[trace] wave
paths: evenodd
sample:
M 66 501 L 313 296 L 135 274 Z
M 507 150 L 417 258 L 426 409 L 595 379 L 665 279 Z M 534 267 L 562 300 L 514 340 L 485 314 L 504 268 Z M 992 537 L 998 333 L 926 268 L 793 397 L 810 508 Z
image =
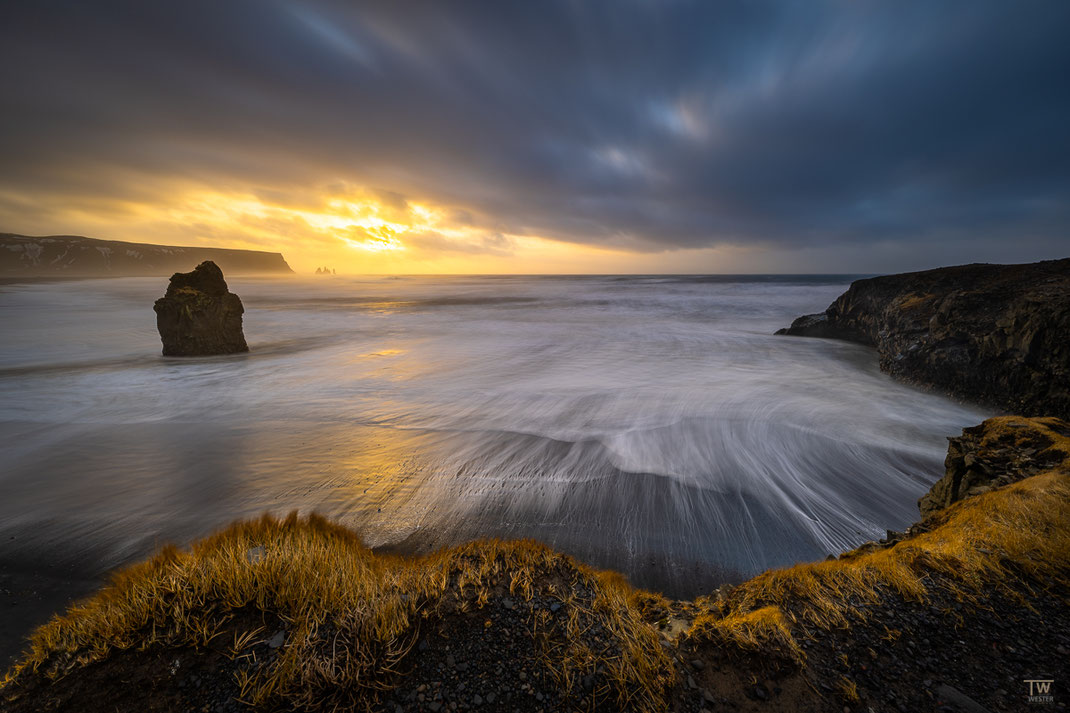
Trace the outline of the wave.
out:
M 112 566 L 162 540 L 188 541 L 240 517 L 267 511 L 320 510 L 358 528 L 372 546 L 430 547 L 483 536 L 534 537 L 596 563 L 624 571 L 637 583 L 683 595 L 772 566 L 821 557 L 915 520 L 913 501 L 941 472 L 945 436 L 985 417 L 982 411 L 893 382 L 879 372 L 873 352 L 858 345 L 771 336 L 795 315 L 823 308 L 845 287 L 844 277 L 582 276 L 300 280 L 232 279 L 231 288 L 243 298 L 250 354 L 192 359 L 161 358 L 151 305 L 161 286 L 154 280 L 111 280 L 43 285 L 0 293 L 7 321 L 0 353 L 1 536 L 18 535 L 12 546 L 83 553 L 102 548 Z M 52 540 L 43 542 L 34 523 L 49 523 Z

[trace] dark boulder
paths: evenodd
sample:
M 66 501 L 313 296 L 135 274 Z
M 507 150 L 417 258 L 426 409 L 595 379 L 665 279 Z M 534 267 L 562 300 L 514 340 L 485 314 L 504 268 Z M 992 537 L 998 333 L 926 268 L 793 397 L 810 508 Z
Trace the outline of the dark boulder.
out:
M 239 297 L 229 291 L 221 270 L 214 262 L 204 261 L 190 273 L 175 273 L 171 278 L 165 296 L 156 301 L 154 307 L 165 356 L 198 356 L 248 352 L 242 328 L 243 305 Z
M 777 334 L 838 338 L 875 346 L 882 370 L 902 380 L 1022 415 L 1051 415 L 1070 419 L 1070 300 L 1070 259 L 1019 265 L 976 264 L 865 279 L 854 282 L 822 315 L 803 316 Z

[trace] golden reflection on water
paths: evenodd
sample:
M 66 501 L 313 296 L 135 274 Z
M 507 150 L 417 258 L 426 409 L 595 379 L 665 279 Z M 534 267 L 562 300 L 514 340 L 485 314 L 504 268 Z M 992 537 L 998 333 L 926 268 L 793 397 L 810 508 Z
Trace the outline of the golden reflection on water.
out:
M 361 311 L 379 315 L 393 315 L 411 308 L 412 302 L 388 300 L 390 301 L 372 302 L 366 302 L 359 305 Z
M 353 364 L 359 363 L 364 360 L 380 357 L 385 357 L 400 356 L 409 352 L 405 349 L 382 349 L 380 350 L 353 355 L 350 359 L 348 363 Z
M 275 482 L 258 484 L 270 491 L 273 499 L 281 505 L 303 511 L 316 511 L 340 520 L 360 532 L 370 547 L 404 538 L 417 529 L 427 512 L 427 499 L 416 497 L 428 479 L 430 460 L 425 436 L 421 432 L 382 427 L 331 424 L 322 426 L 313 443 L 303 440 L 293 444 L 293 475 L 280 468 L 273 468 Z M 280 444 L 276 436 L 273 440 L 273 448 L 277 453 Z

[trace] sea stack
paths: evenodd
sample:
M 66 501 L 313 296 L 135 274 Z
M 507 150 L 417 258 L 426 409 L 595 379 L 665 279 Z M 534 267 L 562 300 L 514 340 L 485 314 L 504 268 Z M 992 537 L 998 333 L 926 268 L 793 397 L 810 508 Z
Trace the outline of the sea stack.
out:
M 175 273 L 171 278 L 165 296 L 155 301 L 154 308 L 157 315 L 157 325 L 163 344 L 163 356 L 203 356 L 247 352 L 248 348 L 242 329 L 243 306 L 239 297 L 230 292 L 220 268 L 213 261 L 204 261 L 190 273 Z

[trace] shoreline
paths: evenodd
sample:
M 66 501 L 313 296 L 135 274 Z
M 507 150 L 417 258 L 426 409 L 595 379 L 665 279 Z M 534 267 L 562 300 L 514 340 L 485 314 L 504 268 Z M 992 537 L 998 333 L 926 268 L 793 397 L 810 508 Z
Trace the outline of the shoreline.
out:
M 119 571 L 112 587 L 36 633 L 36 651 L 8 674 L 3 690 L 12 711 L 59 710 L 77 700 L 82 711 L 161 710 L 206 705 L 215 710 L 240 697 L 262 711 L 282 705 L 370 705 L 376 712 L 477 710 L 495 699 L 521 711 L 573 709 L 701 712 L 710 706 L 797 711 L 1016 710 L 1018 680 L 1062 676 L 1070 647 L 1066 602 L 1070 597 L 1070 533 L 1063 513 L 1070 504 L 1070 424 L 1056 419 L 996 417 L 954 439 L 946 475 L 930 490 L 940 507 L 906 530 L 824 561 L 774 570 L 687 602 L 635 589 L 614 572 L 598 571 L 536 543 L 482 540 L 421 557 L 403 557 L 364 549 L 353 532 L 320 518 L 246 521 L 193 545 L 189 550 L 164 549 L 151 560 Z M 361 686 L 325 682 L 298 660 L 331 666 L 353 666 L 334 659 L 364 649 L 380 652 L 359 664 Z M 186 627 L 215 610 L 213 590 L 219 586 L 245 604 L 223 620 Z M 330 632 L 346 632 L 356 650 L 340 654 Z M 150 698 L 127 692 L 118 682 L 141 679 Z M 211 643 L 220 634 L 252 659 Z M 1026 640 L 1005 636 L 1007 631 L 1045 632 Z M 41 665 L 59 675 L 54 683 L 34 672 Z M 989 463 L 987 483 L 970 463 Z M 326 617 L 309 630 L 300 621 L 305 616 Z M 155 608 L 146 620 L 136 611 L 147 604 Z M 154 621 L 151 634 L 137 621 Z

